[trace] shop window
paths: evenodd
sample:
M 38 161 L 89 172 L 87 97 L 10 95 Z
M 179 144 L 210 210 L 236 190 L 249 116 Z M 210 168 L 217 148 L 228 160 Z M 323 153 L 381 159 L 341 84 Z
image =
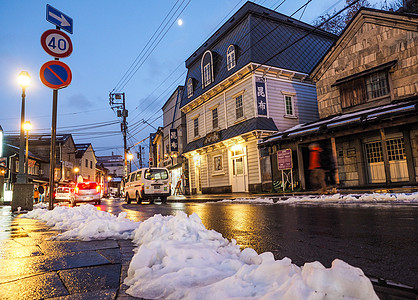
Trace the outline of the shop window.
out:
M 404 141 L 402 137 L 399 138 L 389 139 L 386 141 L 388 153 L 388 157 L 389 161 L 406 160 L 406 156 L 405 152 Z
M 223 166 L 222 155 L 218 155 L 213 157 L 214 168 L 214 172 L 218 171 L 222 171 L 223 170 Z
M 380 141 L 375 141 L 377 142 L 373 142 L 367 143 L 365 144 L 367 160 L 370 165 L 372 163 L 383 162 L 383 156 L 382 145 Z

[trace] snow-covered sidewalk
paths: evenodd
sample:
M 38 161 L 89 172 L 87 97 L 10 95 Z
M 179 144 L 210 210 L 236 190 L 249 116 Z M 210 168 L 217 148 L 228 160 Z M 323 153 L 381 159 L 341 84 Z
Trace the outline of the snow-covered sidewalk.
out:
M 307 262 L 300 267 L 292 263 L 290 259 L 275 260 L 271 252 L 258 254 L 252 249 L 248 248 L 241 250 L 234 240 L 229 241 L 216 231 L 206 229 L 197 214 L 187 215 L 181 211 L 174 216 L 166 216 L 156 215 L 142 222 L 134 222 L 126 218 L 126 214 L 122 213 L 117 216 L 98 210 L 93 205 L 83 205 L 75 208 L 57 207 L 49 212 L 45 206 L 39 205 L 24 217 L 45 221 L 49 226 L 65 231 L 57 235 L 56 239 L 67 239 L 88 240 L 112 238 L 117 239 L 132 239 L 136 246 L 135 253 L 130 264 L 125 284 L 129 285 L 128 294 L 149 299 L 329 299 L 378 299 L 369 280 L 360 269 L 352 266 L 337 258 L 333 262 L 331 268 L 326 268 L 319 262 Z M 236 201 L 274 204 L 313 203 L 378 203 L 382 202 L 395 203 L 418 203 L 418 193 L 411 194 L 382 194 L 315 196 L 290 198 L 285 201 L 276 202 L 271 199 L 241 199 Z

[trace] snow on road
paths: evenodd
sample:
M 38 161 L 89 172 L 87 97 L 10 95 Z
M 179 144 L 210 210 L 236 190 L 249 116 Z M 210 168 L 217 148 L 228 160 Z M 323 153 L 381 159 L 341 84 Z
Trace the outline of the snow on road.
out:
M 72 239 L 83 240 L 108 239 L 132 239 L 136 246 L 125 283 L 130 286 L 127 291 L 130 295 L 150 299 L 320 299 L 378 299 L 368 278 L 364 275 L 363 271 L 336 258 L 328 269 L 319 262 L 308 262 L 300 267 L 292 263 L 290 259 L 275 260 L 271 252 L 257 254 L 255 250 L 248 248 L 241 250 L 234 239 L 230 241 L 214 230 L 207 230 L 197 214 L 187 215 L 181 211 L 172 216 L 156 215 L 142 222 L 134 222 L 126 218 L 126 213 L 121 213 L 117 216 L 98 210 L 93 205 L 84 205 L 77 207 L 55 207 L 53 211 L 48 211 L 45 204 L 37 204 L 34 210 L 23 216 L 40 220 L 57 229 L 64 231 L 54 238 L 59 240 Z M 400 203 L 418 203 L 418 193 L 406 194 L 376 194 L 293 197 L 279 202 L 267 198 L 249 199 L 238 199 L 232 201 L 272 204 L 317 203 L 375 203 L 379 202 Z

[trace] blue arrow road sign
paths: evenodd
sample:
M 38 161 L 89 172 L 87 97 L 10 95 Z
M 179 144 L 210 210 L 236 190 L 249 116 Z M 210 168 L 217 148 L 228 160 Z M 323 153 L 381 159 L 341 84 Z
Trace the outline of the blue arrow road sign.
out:
M 46 10 L 46 20 L 57 26 L 70 33 L 71 35 L 73 32 L 73 19 L 56 9 L 48 4 L 47 3 Z

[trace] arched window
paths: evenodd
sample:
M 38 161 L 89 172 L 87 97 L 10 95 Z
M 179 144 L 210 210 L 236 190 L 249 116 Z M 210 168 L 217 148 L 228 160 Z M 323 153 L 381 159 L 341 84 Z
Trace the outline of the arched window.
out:
M 189 78 L 187 82 L 187 94 L 188 98 L 192 97 L 193 95 L 193 79 L 191 78 Z
M 203 55 L 201 63 L 202 81 L 202 87 L 204 88 L 211 84 L 213 81 L 213 60 L 211 51 L 207 50 Z
M 230 45 L 227 50 L 227 69 L 230 70 L 236 66 L 235 50 L 235 46 L 234 45 Z

